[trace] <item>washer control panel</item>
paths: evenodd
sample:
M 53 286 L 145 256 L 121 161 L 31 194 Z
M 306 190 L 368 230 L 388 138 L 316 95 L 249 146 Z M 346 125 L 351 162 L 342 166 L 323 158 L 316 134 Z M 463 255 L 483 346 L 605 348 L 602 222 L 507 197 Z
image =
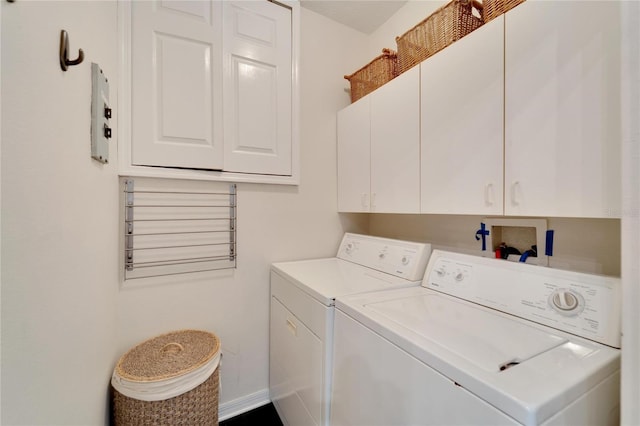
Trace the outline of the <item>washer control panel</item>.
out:
M 423 286 L 475 303 L 615 347 L 620 347 L 620 310 L 621 302 L 619 278 L 594 275 L 481 257 L 437 251 L 433 254 L 423 281 Z
M 425 269 L 431 253 L 431 245 L 427 243 L 418 243 L 356 234 L 346 233 L 338 250 L 338 258 L 413 281 L 419 281 L 423 278 Z

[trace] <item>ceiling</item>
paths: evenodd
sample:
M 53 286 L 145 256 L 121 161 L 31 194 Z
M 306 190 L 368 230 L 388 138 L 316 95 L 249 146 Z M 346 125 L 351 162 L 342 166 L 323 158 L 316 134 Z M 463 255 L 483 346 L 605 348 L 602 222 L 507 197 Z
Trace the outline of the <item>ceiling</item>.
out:
M 370 34 L 386 21 L 399 9 L 408 1 L 404 0 L 301 0 L 301 6 L 366 34 Z

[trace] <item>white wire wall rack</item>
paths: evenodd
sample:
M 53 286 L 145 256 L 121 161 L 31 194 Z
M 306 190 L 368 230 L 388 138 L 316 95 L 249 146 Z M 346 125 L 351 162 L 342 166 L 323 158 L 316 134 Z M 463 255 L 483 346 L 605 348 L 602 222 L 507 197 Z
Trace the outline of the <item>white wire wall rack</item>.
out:
M 209 192 L 171 191 L 136 189 L 134 179 L 124 179 L 124 266 L 125 280 L 236 268 L 237 264 L 237 189 L 235 184 L 230 184 L 228 192 Z

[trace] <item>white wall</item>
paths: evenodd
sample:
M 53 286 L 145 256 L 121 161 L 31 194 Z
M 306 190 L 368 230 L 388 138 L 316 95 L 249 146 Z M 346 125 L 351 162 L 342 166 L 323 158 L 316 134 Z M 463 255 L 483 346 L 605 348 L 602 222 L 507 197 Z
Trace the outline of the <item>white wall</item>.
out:
M 110 80 L 112 103 L 116 101 L 116 2 L 2 2 L 2 189 L 2 423 L 9 425 L 27 424 L 76 425 L 103 424 L 107 416 L 107 394 L 110 375 L 116 356 L 116 314 L 118 238 L 116 234 L 118 207 L 116 164 L 101 165 L 90 158 L 90 127 L 91 61 L 99 63 Z M 60 29 L 66 29 L 70 33 L 71 58 L 76 58 L 79 47 L 85 51 L 85 62 L 63 73 L 58 62 Z M 111 157 L 115 159 L 116 149 L 111 146 Z
M 116 141 L 111 141 L 111 164 L 104 166 L 90 159 L 90 61 L 98 62 L 110 80 L 112 105 L 116 105 L 117 71 L 116 2 L 2 2 L 2 224 L 2 424 L 91 425 L 105 424 L 108 413 L 107 393 L 110 376 L 117 358 L 137 342 L 170 330 L 188 327 L 209 329 L 220 336 L 223 348 L 221 414 L 247 408 L 247 402 L 266 402 L 268 379 L 268 348 L 269 264 L 274 261 L 333 255 L 343 231 L 366 231 L 367 216 L 336 214 L 335 111 L 349 103 L 342 76 L 363 62 L 366 39 L 363 35 L 308 11 L 302 10 L 301 95 L 301 183 L 298 187 L 242 184 L 238 186 L 238 269 L 171 280 L 160 280 L 141 286 L 120 285 L 121 251 L 119 233 L 120 186 L 115 165 Z M 63 73 L 58 66 L 59 31 L 69 30 L 72 58 L 80 47 L 85 50 L 86 62 Z M 226 188 L 219 183 L 138 180 L 137 184 L 198 188 Z
M 211 330 L 220 337 L 223 350 L 221 371 L 222 391 L 220 399 L 222 417 L 233 415 L 236 408 L 247 409 L 247 403 L 267 403 L 268 374 L 269 266 L 274 261 L 333 256 L 344 230 L 366 231 L 367 216 L 339 216 L 336 212 L 336 145 L 335 112 L 349 103 L 349 96 L 343 89 L 343 75 L 358 64 L 358 56 L 351 53 L 361 51 L 366 41 L 365 36 L 303 8 L 301 15 L 301 183 L 298 187 L 272 185 L 238 184 L 238 270 L 157 280 L 157 284 L 133 287 L 127 282 L 118 296 L 118 327 L 120 334 L 117 349 L 122 353 L 139 341 L 171 329 L 196 328 Z M 200 182 L 173 182 L 136 179 L 136 184 L 168 186 L 197 189 L 227 188 L 224 184 Z
M 622 53 L 623 57 L 621 90 L 623 103 L 622 112 L 623 143 L 622 148 L 623 203 L 622 232 L 622 259 L 623 309 L 622 372 L 621 425 L 636 425 L 640 423 L 640 313 L 637 307 L 640 301 L 640 127 L 640 5 L 636 2 L 625 2 L 622 6 Z
M 549 260 L 549 266 L 562 269 L 615 276 L 620 276 L 620 219 L 585 219 L 547 218 L 548 229 L 554 230 L 554 254 Z M 444 215 L 387 215 L 377 214 L 371 216 L 369 230 L 372 235 L 428 242 L 439 248 L 472 253 L 481 255 L 481 243 L 474 238 L 484 216 Z
M 2 127 L 1 123 L 2 111 L 2 103 L 0 100 L 0 237 L 2 234 L 2 199 L 1 195 L 2 177 L 2 154 L 1 156 L 2 148 Z M 2 320 L 1 310 L 2 302 L 1 294 L 2 282 L 1 266 L 2 264 L 2 245 L 0 240 L 0 367 L 2 364 L 2 342 L 1 338 Z M 0 369 L 0 425 L 2 421 L 2 387 L 1 385 L 2 381 L 1 366 Z M 1 41 L 0 43 L 0 95 L 2 92 L 2 75 L 1 71 L 2 67 L 2 52 Z M 2 11 L 2 7 L 0 7 L 0 33 L 1 33 Z M 1 39 L 1 34 L 0 35 L 0 41 Z

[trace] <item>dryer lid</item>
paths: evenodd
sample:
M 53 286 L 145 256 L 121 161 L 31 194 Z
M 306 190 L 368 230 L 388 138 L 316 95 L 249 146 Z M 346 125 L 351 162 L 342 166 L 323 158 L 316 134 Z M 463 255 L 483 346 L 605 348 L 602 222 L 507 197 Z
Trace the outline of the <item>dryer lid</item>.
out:
M 365 308 L 375 312 L 440 346 L 488 372 L 497 372 L 526 361 L 567 342 L 568 340 L 522 322 L 512 320 L 499 313 L 475 306 L 466 302 L 450 299 L 432 293 L 419 297 L 408 297 L 367 304 Z
M 419 285 L 420 281 L 411 281 L 337 258 L 327 258 L 288 262 L 272 263 L 272 270 L 287 278 L 290 282 L 326 306 L 332 306 L 336 297 L 360 293 Z

